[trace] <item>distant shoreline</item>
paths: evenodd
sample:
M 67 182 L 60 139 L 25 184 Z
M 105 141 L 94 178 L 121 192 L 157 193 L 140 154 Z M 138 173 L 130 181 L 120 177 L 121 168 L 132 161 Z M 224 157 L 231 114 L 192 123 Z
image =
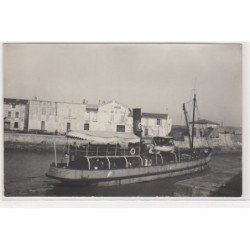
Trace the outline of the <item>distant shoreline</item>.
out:
M 12 150 L 33 151 L 50 152 L 54 152 L 54 142 L 56 142 L 57 151 L 62 152 L 68 140 L 65 136 L 59 135 L 47 135 L 35 134 L 13 133 L 8 132 L 4 134 L 4 150 Z M 209 144 L 206 140 L 197 138 L 195 141 L 195 147 L 209 146 L 213 148 L 214 154 L 233 153 L 235 152 L 238 153 L 242 152 L 241 142 L 229 140 L 228 135 L 223 135 L 222 139 L 218 138 L 214 138 L 214 140 Z M 188 148 L 188 141 L 186 137 L 184 141 L 175 141 L 176 146 L 183 148 Z M 72 138 L 69 142 L 74 141 Z

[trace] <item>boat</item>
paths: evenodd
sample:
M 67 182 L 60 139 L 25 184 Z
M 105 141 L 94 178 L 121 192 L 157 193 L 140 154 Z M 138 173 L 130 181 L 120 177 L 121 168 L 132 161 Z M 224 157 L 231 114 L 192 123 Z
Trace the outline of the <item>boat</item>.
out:
M 194 148 L 194 124 L 192 127 L 192 133 L 190 133 L 188 117 L 185 105 L 183 103 L 183 107 L 189 138 L 190 148 L 186 149 L 175 147 L 174 142 L 174 138 L 169 136 L 163 137 L 157 136 L 149 138 L 143 138 L 141 135 L 141 113 L 140 109 L 133 109 L 133 133 L 117 132 L 91 131 L 69 131 L 66 136 L 68 140 L 61 162 L 57 162 L 56 144 L 54 148 L 55 156 L 55 162 L 52 162 L 48 172 L 46 173 L 47 177 L 59 180 L 66 183 L 102 186 L 108 186 L 128 184 L 150 181 L 177 176 L 200 172 L 208 168 L 212 153 L 211 148 Z M 195 118 L 196 95 L 194 95 L 193 103 L 194 107 L 193 112 L 193 122 Z

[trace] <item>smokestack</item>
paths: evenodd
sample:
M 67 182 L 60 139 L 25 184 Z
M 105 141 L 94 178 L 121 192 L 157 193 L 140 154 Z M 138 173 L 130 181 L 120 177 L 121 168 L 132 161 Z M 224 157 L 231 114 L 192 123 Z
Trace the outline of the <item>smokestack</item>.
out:
M 141 120 L 141 109 L 140 109 L 136 108 L 138 109 L 133 109 L 133 128 L 134 134 L 140 137 L 141 138 L 142 131 Z

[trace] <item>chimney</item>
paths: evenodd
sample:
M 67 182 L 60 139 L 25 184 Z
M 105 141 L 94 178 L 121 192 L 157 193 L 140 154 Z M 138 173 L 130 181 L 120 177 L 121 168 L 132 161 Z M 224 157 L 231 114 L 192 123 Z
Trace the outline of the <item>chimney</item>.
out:
M 141 109 L 139 108 L 135 108 L 137 109 L 133 109 L 133 130 L 134 134 L 140 137 L 141 138 L 142 133 L 141 118 Z

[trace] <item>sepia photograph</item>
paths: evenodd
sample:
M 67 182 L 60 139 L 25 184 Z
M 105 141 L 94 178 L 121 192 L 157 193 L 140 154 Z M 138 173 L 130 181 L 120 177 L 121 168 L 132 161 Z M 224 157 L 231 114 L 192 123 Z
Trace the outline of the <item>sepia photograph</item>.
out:
M 3 63 L 4 175 L 4 197 L 11 197 L 242 197 L 242 44 L 238 43 L 4 43 L 3 48 Z

